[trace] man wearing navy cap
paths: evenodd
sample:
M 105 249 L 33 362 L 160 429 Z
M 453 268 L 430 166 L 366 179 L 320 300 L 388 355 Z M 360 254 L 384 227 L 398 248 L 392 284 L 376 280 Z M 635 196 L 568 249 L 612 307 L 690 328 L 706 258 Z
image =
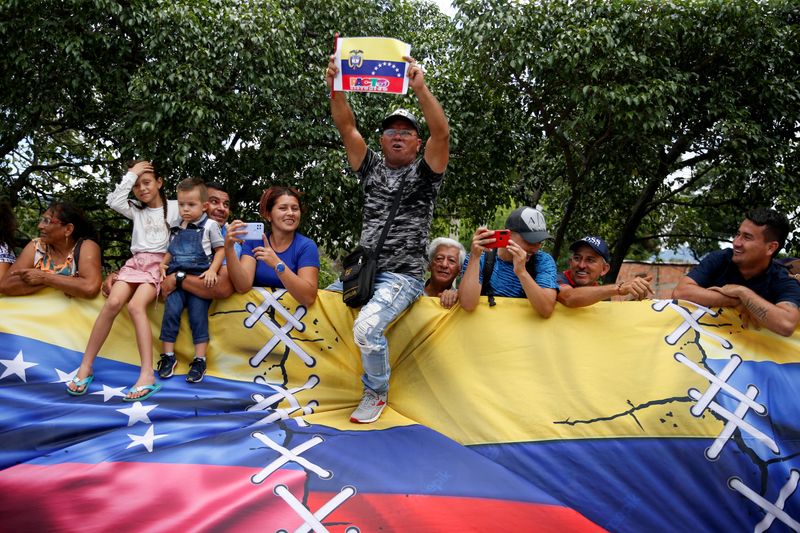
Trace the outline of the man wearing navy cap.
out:
M 330 103 L 333 121 L 342 139 L 350 166 L 358 175 L 364 195 L 362 230 L 359 244 L 366 249 L 374 249 L 388 218 L 395 196 L 402 187 L 402 194 L 397 213 L 390 227 L 378 259 L 374 293 L 370 301 L 362 307 L 354 322 L 354 341 L 361 351 L 363 394 L 359 405 L 349 419 L 356 423 L 371 423 L 379 418 L 387 402 L 390 372 L 388 343 L 385 335 L 386 327 L 423 293 L 423 277 L 427 266 L 426 251 L 434 203 L 440 189 L 449 158 L 449 125 L 443 109 L 426 85 L 422 66 L 407 56 L 409 87 L 416 95 L 430 132 L 423 156 L 418 157 L 423 144 L 419 123 L 413 114 L 403 109 L 392 112 L 382 120 L 381 155 L 370 149 L 356 127 L 355 117 L 344 92 L 332 92 Z M 338 70 L 331 55 L 326 72 L 326 81 L 330 90 Z M 336 282 L 328 289 L 341 290 L 341 282 Z
M 579 307 L 588 306 L 600 301 L 609 299 L 614 296 L 630 295 L 637 300 L 641 300 L 653 293 L 650 283 L 652 276 L 643 278 L 637 277 L 629 281 L 606 285 L 599 284 L 598 280 L 607 273 L 610 268 L 610 256 L 609 249 L 605 241 L 597 236 L 587 236 L 575 242 L 570 247 L 571 255 L 569 259 L 569 268 L 561 273 L 558 278 L 559 288 L 558 301 L 568 307 Z
M 543 242 L 552 238 L 546 229 L 544 216 L 538 209 L 524 206 L 513 211 L 506 220 L 505 228 L 511 230 L 510 240 L 507 247 L 496 248 L 496 255 L 488 282 L 491 289 L 490 295 L 520 298 L 527 298 L 534 310 L 543 318 L 548 318 L 552 313 L 555 305 L 558 288 L 556 280 L 556 264 L 552 257 L 541 249 Z M 471 312 L 478 305 L 485 282 L 483 272 L 485 263 L 495 252 L 487 251 L 486 245 L 495 242 L 493 231 L 480 226 L 475 232 L 459 290 L 459 298 L 464 309 Z

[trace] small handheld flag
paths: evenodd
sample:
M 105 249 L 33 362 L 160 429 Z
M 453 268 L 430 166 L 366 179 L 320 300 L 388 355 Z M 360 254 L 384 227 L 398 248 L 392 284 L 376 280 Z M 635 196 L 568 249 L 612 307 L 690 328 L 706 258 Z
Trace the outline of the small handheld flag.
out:
M 339 37 L 336 42 L 335 63 L 339 70 L 334 82 L 334 91 L 369 92 L 391 94 L 406 94 L 408 89 L 408 80 L 406 76 L 408 64 L 402 57 L 410 55 L 411 46 L 396 39 L 380 37 Z

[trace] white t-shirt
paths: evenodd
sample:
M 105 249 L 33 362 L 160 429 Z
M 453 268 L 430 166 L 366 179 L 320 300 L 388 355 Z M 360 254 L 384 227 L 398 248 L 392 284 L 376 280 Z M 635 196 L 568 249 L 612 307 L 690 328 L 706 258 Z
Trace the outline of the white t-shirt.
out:
M 170 234 L 169 227 L 180 222 L 177 200 L 169 200 L 167 204 L 167 220 L 165 221 L 163 207 L 153 208 L 138 208 L 141 204 L 136 200 L 132 200 L 128 198 L 137 179 L 137 175 L 128 171 L 116 188 L 107 197 L 107 205 L 119 213 L 133 221 L 133 227 L 130 251 L 134 254 L 141 252 L 160 253 L 166 252 L 168 247 Z

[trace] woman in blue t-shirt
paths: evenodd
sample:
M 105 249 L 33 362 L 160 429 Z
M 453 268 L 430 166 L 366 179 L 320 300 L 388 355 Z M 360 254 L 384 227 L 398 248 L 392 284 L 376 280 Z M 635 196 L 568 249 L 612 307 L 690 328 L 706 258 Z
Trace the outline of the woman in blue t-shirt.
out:
M 316 298 L 320 263 L 317 246 L 312 240 L 297 232 L 303 209 L 300 192 L 293 187 L 272 186 L 262 194 L 258 211 L 271 228 L 262 237 L 262 241 L 242 241 L 242 236 L 246 233 L 244 221 L 236 220 L 229 226 L 225 239 L 225 249 L 228 274 L 237 293 L 244 293 L 256 286 L 262 287 L 285 288 L 301 304 L 311 306 Z M 241 257 L 237 257 L 234 247 L 235 242 L 243 242 Z

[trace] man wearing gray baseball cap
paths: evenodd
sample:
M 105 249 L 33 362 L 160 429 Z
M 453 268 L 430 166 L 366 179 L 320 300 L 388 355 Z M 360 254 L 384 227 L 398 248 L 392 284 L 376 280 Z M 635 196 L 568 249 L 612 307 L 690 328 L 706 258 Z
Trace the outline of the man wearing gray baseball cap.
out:
M 547 319 L 553 312 L 558 291 L 556 279 L 556 264 L 552 257 L 541 249 L 543 241 L 553 237 L 548 233 L 543 213 L 535 208 L 524 206 L 513 211 L 506 220 L 505 228 L 511 232 L 507 245 L 497 246 L 495 231 L 480 226 L 474 234 L 470 253 L 465 262 L 464 272 L 459 290 L 459 297 L 462 307 L 468 311 L 475 310 L 482 292 L 488 294 L 491 306 L 494 296 L 526 298 L 537 313 Z M 484 275 L 487 260 L 491 269 L 487 285 Z
M 650 284 L 652 275 L 644 278 L 638 277 L 631 280 L 614 284 L 600 284 L 598 280 L 610 270 L 610 255 L 609 248 L 604 239 L 598 236 L 587 236 L 572 243 L 569 249 L 572 253 L 569 259 L 568 269 L 559 274 L 558 281 L 560 289 L 557 300 L 567 307 L 579 307 L 588 306 L 603 300 L 607 300 L 614 296 L 630 295 L 633 299 L 641 300 L 654 293 Z

